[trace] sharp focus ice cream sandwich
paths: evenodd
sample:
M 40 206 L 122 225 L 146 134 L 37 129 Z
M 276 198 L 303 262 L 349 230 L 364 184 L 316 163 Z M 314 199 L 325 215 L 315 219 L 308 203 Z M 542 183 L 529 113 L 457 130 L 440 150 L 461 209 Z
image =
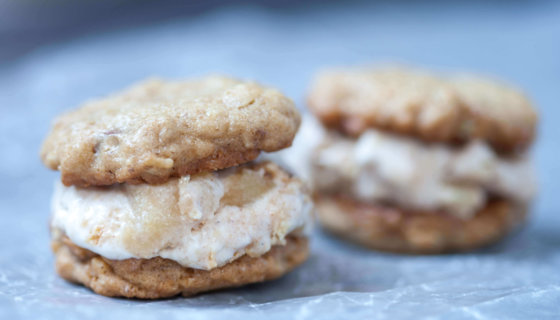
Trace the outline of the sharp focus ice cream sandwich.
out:
M 307 234 L 311 205 L 309 193 L 301 182 L 272 162 L 254 161 L 261 151 L 272 152 L 290 146 L 300 123 L 300 117 L 292 102 L 277 91 L 254 83 L 219 77 L 208 77 L 199 80 L 176 82 L 156 80 L 146 81 L 107 98 L 91 101 L 75 111 L 68 112 L 56 120 L 41 150 L 42 160 L 49 168 L 61 171 L 61 182 L 56 183 L 52 204 L 51 234 L 57 272 L 65 279 L 82 284 L 103 295 L 142 298 L 161 298 L 180 294 L 189 295 L 220 288 L 231 287 L 277 278 L 301 264 L 308 256 Z

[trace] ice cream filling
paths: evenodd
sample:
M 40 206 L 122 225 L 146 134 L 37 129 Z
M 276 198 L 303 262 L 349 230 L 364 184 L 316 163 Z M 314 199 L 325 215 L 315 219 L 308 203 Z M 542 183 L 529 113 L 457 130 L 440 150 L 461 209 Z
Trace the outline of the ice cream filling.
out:
M 373 203 L 390 203 L 405 208 L 416 210 L 439 210 L 467 220 L 486 205 L 488 197 L 495 196 L 523 203 L 530 201 L 536 192 L 536 184 L 533 170 L 527 155 L 519 155 L 509 158 L 498 156 L 484 141 L 476 140 L 458 148 L 441 144 L 428 144 L 414 138 L 399 136 L 372 129 L 365 132 L 355 140 L 324 129 L 314 120 L 306 118 L 292 149 L 284 152 L 282 156 L 285 162 L 295 171 L 308 178 L 316 192 L 346 194 L 361 201 Z M 307 163 L 307 169 L 302 165 L 296 163 Z
M 57 181 L 52 202 L 52 227 L 54 235 L 65 234 L 75 244 L 110 259 L 142 258 L 146 259 L 158 256 L 176 261 L 186 267 L 208 270 L 225 264 L 244 255 L 259 256 L 269 251 L 271 246 L 284 244 L 287 235 L 307 231 L 312 207 L 308 193 L 300 181 L 290 176 L 273 163 L 268 162 L 172 179 L 161 185 L 137 185 L 123 184 L 100 188 L 88 188 L 66 187 Z

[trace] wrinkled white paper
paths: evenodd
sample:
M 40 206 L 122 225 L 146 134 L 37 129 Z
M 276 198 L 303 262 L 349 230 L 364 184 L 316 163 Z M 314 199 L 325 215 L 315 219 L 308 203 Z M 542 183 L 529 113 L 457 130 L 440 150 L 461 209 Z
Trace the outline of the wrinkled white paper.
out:
M 12 63 L 0 66 L 0 213 L 0 318 L 113 319 L 183 318 L 276 319 L 355 318 L 402 319 L 424 317 L 443 319 L 556 319 L 560 317 L 560 228 L 558 191 L 558 142 L 560 131 L 552 119 L 560 119 L 558 104 L 558 63 L 560 20 L 558 4 L 523 3 L 531 8 L 473 3 L 466 8 L 450 6 L 439 1 L 434 3 L 382 6 L 374 3 L 291 9 L 276 13 L 255 9 L 227 9 L 155 26 L 96 35 L 42 48 Z M 322 66 L 372 62 L 394 58 L 427 65 L 484 70 L 516 81 L 530 93 L 540 105 L 543 119 L 540 141 L 535 150 L 540 171 L 541 192 L 532 212 L 532 222 L 521 232 L 490 248 L 464 255 L 412 256 L 377 253 L 336 239 L 317 229 L 312 238 L 312 253 L 308 262 L 282 279 L 237 289 L 205 294 L 192 298 L 145 301 L 105 298 L 79 286 L 67 283 L 55 275 L 47 230 L 52 182 L 59 174 L 44 169 L 38 158 L 38 149 L 51 121 L 55 115 L 91 97 L 107 94 L 148 76 L 185 77 L 213 72 L 228 73 L 257 80 L 279 88 L 291 97 L 303 108 L 305 91 L 311 74 Z
M 264 317 L 285 318 L 288 314 L 295 319 L 313 319 L 317 317 L 359 316 L 391 319 L 412 318 L 417 315 L 465 318 L 539 318 L 553 318 L 558 315 L 558 302 L 560 298 L 560 276 L 557 268 L 560 257 L 556 243 L 547 244 L 546 233 L 543 238 L 531 239 L 537 231 L 529 229 L 493 247 L 471 254 L 421 257 L 385 254 L 374 252 L 337 240 L 318 231 L 313 238 L 313 252 L 309 260 L 294 272 L 279 280 L 247 287 L 204 294 L 191 298 L 178 298 L 154 301 L 116 299 L 99 296 L 80 286 L 67 283 L 54 274 L 51 257 L 46 244 L 44 224 L 38 229 L 36 221 L 25 221 L 25 229 L 39 236 L 25 245 L 7 261 L 3 261 L 0 280 L 3 299 L 2 310 L 9 303 L 21 315 L 31 318 L 37 315 L 48 315 L 56 318 L 91 317 L 108 314 L 112 318 L 133 316 L 140 319 L 162 316 L 177 318 L 204 316 L 227 316 L 232 319 L 248 319 Z

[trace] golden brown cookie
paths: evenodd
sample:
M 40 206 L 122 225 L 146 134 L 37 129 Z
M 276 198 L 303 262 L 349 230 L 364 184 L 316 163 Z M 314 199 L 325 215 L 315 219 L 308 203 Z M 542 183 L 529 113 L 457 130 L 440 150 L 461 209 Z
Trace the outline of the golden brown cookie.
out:
M 337 129 L 343 133 L 353 136 L 358 136 L 370 127 L 396 133 L 408 135 L 431 142 L 458 143 L 474 139 L 483 139 L 499 152 L 507 153 L 528 148 L 534 137 L 537 120 L 537 116 L 529 101 L 517 90 L 502 84 L 482 78 L 460 75 L 448 77 L 437 76 L 414 70 L 398 69 L 381 69 L 377 70 L 344 70 L 323 72 L 316 77 L 309 92 L 308 103 L 312 112 L 328 127 Z
M 99 294 L 107 296 L 147 299 L 154 299 L 170 297 L 180 294 L 184 296 L 189 296 L 202 292 L 224 288 L 241 286 L 246 284 L 270 280 L 280 277 L 305 261 L 308 255 L 308 240 L 304 237 L 288 237 L 286 245 L 273 247 L 270 251 L 259 257 L 251 257 L 246 255 L 224 266 L 207 271 L 183 267 L 174 261 L 157 257 L 150 259 L 140 259 L 110 260 L 75 245 L 66 238 L 52 243 L 52 247 L 56 257 L 56 271 L 64 278 L 70 281 L 83 284 Z
M 114 95 L 87 103 L 79 109 L 66 113 L 56 120 L 42 147 L 41 158 L 49 168 L 61 171 L 62 181 L 65 185 L 108 185 L 116 183 L 163 183 L 170 177 L 226 168 L 253 160 L 263 151 L 270 152 L 290 146 L 300 122 L 300 116 L 292 101 L 273 89 L 263 87 L 255 83 L 220 77 L 207 77 L 202 79 L 180 82 L 153 80 L 145 81 Z
M 463 220 L 444 213 L 428 212 L 411 212 L 388 206 L 364 204 L 343 196 L 318 196 L 315 201 L 318 217 L 324 227 L 335 234 L 374 249 L 387 251 L 418 254 L 432 254 L 470 250 L 490 244 L 502 238 L 524 221 L 527 213 L 527 207 L 520 205 L 516 205 L 511 202 L 500 200 L 491 201 L 471 219 Z

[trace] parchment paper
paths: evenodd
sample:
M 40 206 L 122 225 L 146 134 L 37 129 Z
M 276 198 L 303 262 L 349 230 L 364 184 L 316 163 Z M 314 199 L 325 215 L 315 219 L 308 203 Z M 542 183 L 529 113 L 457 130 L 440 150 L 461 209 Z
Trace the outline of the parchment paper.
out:
M 251 7 L 227 8 L 197 16 L 139 28 L 97 34 L 44 47 L 24 57 L 0 66 L 0 278 L 0 318 L 64 319 L 68 318 L 111 319 L 186 318 L 270 319 L 353 318 L 401 319 L 423 317 L 438 319 L 556 319 L 560 317 L 560 244 L 558 143 L 560 136 L 558 110 L 560 74 L 560 7 L 557 1 L 510 2 L 491 5 L 483 2 L 455 5 L 438 1 L 423 3 L 345 3 L 296 8 L 273 12 Z M 394 60 L 447 70 L 455 69 L 487 72 L 509 80 L 524 88 L 541 109 L 541 134 L 534 151 L 540 182 L 540 195 L 533 208 L 531 222 L 524 230 L 490 248 L 463 255 L 423 256 L 392 255 L 370 251 L 336 239 L 317 229 L 312 238 L 312 254 L 308 262 L 294 272 L 277 281 L 193 297 L 154 301 L 141 301 L 105 298 L 82 287 L 67 283 L 55 276 L 48 238 L 49 201 L 53 181 L 59 175 L 43 168 L 38 158 L 38 149 L 53 117 L 89 98 L 109 93 L 150 75 L 180 78 L 215 72 L 255 79 L 283 90 L 303 108 L 305 89 L 312 73 L 323 66 L 357 64 Z

